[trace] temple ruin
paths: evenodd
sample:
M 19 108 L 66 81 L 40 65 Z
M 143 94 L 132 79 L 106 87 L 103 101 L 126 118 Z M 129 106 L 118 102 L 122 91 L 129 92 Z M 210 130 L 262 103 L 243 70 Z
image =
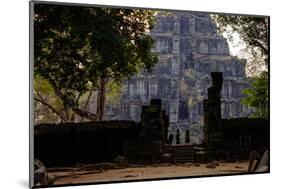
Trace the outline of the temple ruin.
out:
M 209 14 L 186 12 L 170 12 L 172 13 L 158 14 L 156 24 L 151 32 L 151 35 L 155 41 L 155 52 L 159 53 L 159 61 L 151 73 L 143 72 L 124 82 L 123 90 L 119 104 L 114 106 L 111 105 L 107 107 L 106 119 L 113 120 L 126 120 L 141 121 L 141 106 L 149 104 L 150 100 L 157 98 L 162 100 L 162 107 L 169 116 L 170 124 L 169 132 L 175 136 L 179 128 L 180 134 L 180 143 L 186 143 L 187 140 L 192 144 L 197 144 L 201 143 L 204 137 L 203 132 L 203 101 L 207 96 L 207 90 L 211 85 L 211 72 L 222 72 L 224 77 L 221 94 L 221 114 L 222 119 L 231 118 L 246 117 L 250 115 L 251 109 L 241 104 L 242 92 L 243 89 L 249 87 L 249 83 L 246 78 L 245 71 L 246 60 L 242 60 L 230 55 L 228 44 L 226 39 L 218 33 L 216 25 L 211 18 Z M 190 133 L 190 140 L 186 139 L 186 133 Z M 175 137 L 172 143 L 176 144 Z

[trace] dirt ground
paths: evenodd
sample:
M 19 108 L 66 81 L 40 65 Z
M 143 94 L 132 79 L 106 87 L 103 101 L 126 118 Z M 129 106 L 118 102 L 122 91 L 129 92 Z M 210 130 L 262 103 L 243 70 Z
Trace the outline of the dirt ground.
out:
M 214 175 L 230 174 L 245 173 L 247 172 L 248 162 L 244 162 L 240 163 L 221 163 L 217 164 L 216 168 L 206 168 L 206 164 L 174 164 L 170 165 L 166 164 L 143 166 L 138 166 L 126 168 L 114 169 L 107 170 L 99 169 L 70 169 L 72 168 L 64 169 L 58 169 L 49 171 L 49 176 L 55 176 L 56 178 L 54 185 L 61 184 L 71 184 L 82 183 L 112 181 L 122 181 L 144 179 L 162 178 L 177 177 L 187 176 Z

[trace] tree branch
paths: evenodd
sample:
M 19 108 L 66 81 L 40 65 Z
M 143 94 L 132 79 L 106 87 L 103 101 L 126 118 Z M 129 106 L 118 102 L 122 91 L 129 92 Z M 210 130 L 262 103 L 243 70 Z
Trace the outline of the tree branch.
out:
M 34 96 L 34 100 L 35 100 L 39 102 L 50 109 L 53 113 L 57 114 L 63 121 L 67 122 L 68 120 L 59 112 L 53 107 L 42 99 L 35 97 Z
M 259 41 L 255 39 L 252 39 L 252 41 L 249 41 L 250 46 L 251 45 L 255 45 L 253 46 L 259 47 L 266 55 L 268 53 L 268 49 Z
M 56 84 L 48 75 L 47 78 L 48 76 L 48 81 L 49 81 L 54 90 L 56 95 L 69 107 L 77 114 L 82 117 L 85 117 L 93 121 L 95 121 L 97 119 L 97 115 L 84 110 L 79 109 L 78 107 L 72 104 L 67 101 L 65 101 L 65 95 L 63 94 L 62 93 L 56 85 Z

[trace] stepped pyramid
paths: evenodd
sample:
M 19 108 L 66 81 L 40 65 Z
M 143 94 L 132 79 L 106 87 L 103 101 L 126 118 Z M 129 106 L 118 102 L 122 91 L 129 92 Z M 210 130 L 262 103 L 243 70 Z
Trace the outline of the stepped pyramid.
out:
M 203 138 L 203 100 L 207 98 L 207 90 L 211 84 L 210 72 L 223 72 L 223 85 L 221 93 L 222 97 L 222 118 L 227 118 L 244 117 L 249 116 L 252 110 L 248 107 L 242 105 L 240 101 L 243 96 L 241 92 L 243 89 L 249 87 L 249 83 L 246 78 L 245 71 L 245 67 L 246 61 L 230 55 L 227 40 L 218 33 L 216 25 L 208 13 L 179 12 L 171 12 L 168 14 L 158 14 L 156 24 L 150 34 L 155 41 L 155 52 L 159 53 L 159 61 L 151 73 L 142 73 L 124 82 L 123 90 L 119 104 L 115 106 L 109 106 L 106 115 L 106 119 L 119 119 L 139 121 L 141 114 L 141 106 L 149 104 L 150 99 L 157 98 L 162 99 L 162 106 L 170 117 L 170 133 L 176 134 L 176 130 L 179 129 L 181 134 L 180 139 L 183 144 L 185 141 L 185 136 L 186 130 L 189 130 L 191 143 L 195 144 L 201 142 Z

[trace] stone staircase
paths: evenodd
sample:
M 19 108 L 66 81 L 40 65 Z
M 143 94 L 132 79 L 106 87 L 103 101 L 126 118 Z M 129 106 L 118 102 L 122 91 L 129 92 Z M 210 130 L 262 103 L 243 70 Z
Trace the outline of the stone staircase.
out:
M 173 162 L 176 163 L 193 163 L 195 158 L 194 157 L 194 148 L 192 146 L 188 145 L 175 145 L 173 146 L 172 147 L 172 154 Z

